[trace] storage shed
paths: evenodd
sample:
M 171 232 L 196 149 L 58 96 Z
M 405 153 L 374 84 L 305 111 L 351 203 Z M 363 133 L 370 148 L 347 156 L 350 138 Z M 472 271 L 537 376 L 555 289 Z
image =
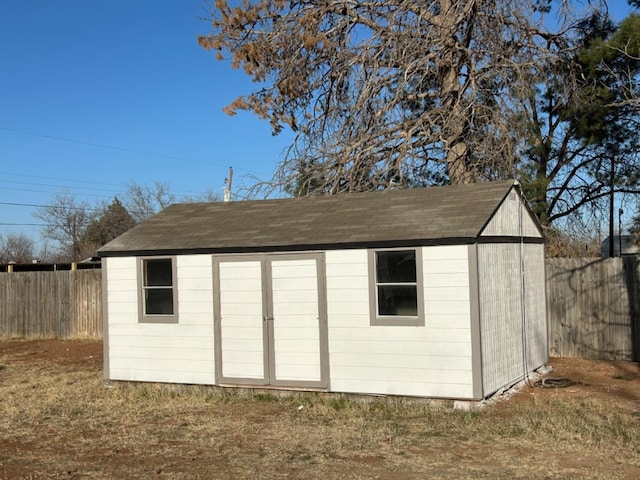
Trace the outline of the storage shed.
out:
M 523 199 L 517 181 L 274 200 L 173 205 L 101 248 L 104 290 L 104 373 L 106 379 L 239 386 L 478 400 L 516 382 L 548 361 L 543 241 L 541 229 Z

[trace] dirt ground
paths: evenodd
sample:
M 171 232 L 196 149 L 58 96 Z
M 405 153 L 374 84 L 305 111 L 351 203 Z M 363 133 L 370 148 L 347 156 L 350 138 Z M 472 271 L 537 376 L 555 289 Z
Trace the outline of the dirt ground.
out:
M 87 340 L 64 341 L 50 339 L 38 340 L 0 339 L 0 359 L 5 358 L 14 362 L 48 362 L 55 364 L 64 365 L 73 369 L 89 369 L 102 368 L 103 360 L 103 342 Z
M 518 386 L 515 393 L 506 396 L 512 401 L 521 401 L 533 398 L 570 398 L 591 397 L 626 405 L 631 408 L 637 408 L 640 415 L 640 366 L 636 363 L 620 361 L 599 361 L 571 358 L 552 358 L 548 364 L 552 370 L 542 378 L 551 379 L 568 379 L 574 384 L 569 386 L 561 382 L 559 387 L 554 387 L 552 382 L 545 388 L 533 381 Z M 102 370 L 103 354 L 102 342 L 90 341 L 65 341 L 45 339 L 28 341 L 20 340 L 10 340 L 0 341 L 0 359 L 5 357 L 15 362 L 47 362 L 61 365 L 74 370 Z
M 521 401 L 536 398 L 569 399 L 594 398 L 636 411 L 640 414 L 640 368 L 637 363 L 618 361 L 599 361 L 571 358 L 556 358 L 552 357 L 547 365 L 553 369 L 542 378 L 547 380 L 547 387 L 542 389 L 541 382 L 529 382 L 517 388 L 518 392 L 510 400 Z M 553 386 L 553 379 L 566 379 L 571 382 L 558 382 L 559 388 Z
M 626 452 L 626 442 L 616 438 L 617 431 L 634 439 L 640 420 L 640 369 L 636 363 L 559 358 L 552 358 L 546 379 L 569 379 L 561 388 L 544 388 L 532 381 L 482 409 L 481 413 L 431 414 L 428 410 L 383 412 L 385 406 L 360 412 L 357 407 L 344 407 L 341 399 L 330 401 L 328 410 L 310 401 L 307 411 L 292 408 L 293 403 L 266 397 L 247 398 L 221 395 L 198 403 L 191 397 L 127 383 L 112 388 L 102 383 L 102 343 L 94 341 L 22 340 L 0 340 L 0 480 L 66 478 L 306 478 L 395 479 L 444 478 L 640 478 L 640 453 L 635 439 Z M 527 426 L 529 411 L 561 404 L 568 414 L 584 408 L 587 427 L 570 433 L 572 419 L 568 424 Z M 188 415 L 169 410 L 145 411 L 130 404 L 141 399 L 193 410 Z M 90 412 L 90 405 L 123 411 L 117 418 L 103 412 Z M 433 422 L 451 422 L 451 437 L 435 428 Z M 152 442 L 148 450 L 140 446 L 140 436 Z M 79 403 L 69 398 L 74 392 L 87 398 Z M 346 436 L 338 440 L 331 438 L 342 428 Z M 505 426 L 490 427 L 503 417 Z M 609 432 L 595 432 L 604 426 Z M 147 426 L 150 416 L 155 425 Z

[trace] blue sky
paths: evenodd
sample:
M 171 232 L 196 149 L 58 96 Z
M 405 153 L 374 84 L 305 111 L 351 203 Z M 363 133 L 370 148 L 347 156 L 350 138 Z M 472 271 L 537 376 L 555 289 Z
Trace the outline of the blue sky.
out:
M 5 205 L 1 203 L 47 204 L 56 192 L 66 188 L 80 200 L 94 202 L 110 199 L 132 181 L 142 184 L 167 181 L 176 195 L 199 193 L 209 188 L 220 194 L 230 166 L 234 168 L 234 186 L 239 185 L 246 174 L 269 178 L 291 137 L 286 134 L 273 138 L 268 124 L 245 112 L 231 118 L 220 110 L 238 95 L 256 88 L 248 78 L 197 45 L 196 35 L 209 33 L 209 24 L 201 18 L 206 15 L 200 0 L 111 0 L 106 2 L 72 0 L 48 1 L 3 0 L 0 10 L 0 229 L 3 233 L 23 231 L 37 240 L 40 228 L 2 223 L 40 223 L 31 214 L 33 208 Z M 116 147 L 104 148 L 86 143 Z
M 65 188 L 79 199 L 94 203 L 111 199 L 130 183 L 168 182 L 176 195 L 195 194 L 211 189 L 221 193 L 229 167 L 234 167 L 234 187 L 242 183 L 242 176 L 250 174 L 266 179 L 270 177 L 292 137 L 288 132 L 273 138 L 268 123 L 247 112 L 229 118 L 221 108 L 256 87 L 242 72 L 235 71 L 197 45 L 196 36 L 210 32 L 202 0 L 2 0 L 0 11 L 0 233 L 23 232 L 38 241 L 41 228 L 24 224 L 41 222 L 32 217 L 33 208 L 14 204 L 45 204 Z M 628 11 L 626 0 L 611 0 L 611 11 L 619 21 Z

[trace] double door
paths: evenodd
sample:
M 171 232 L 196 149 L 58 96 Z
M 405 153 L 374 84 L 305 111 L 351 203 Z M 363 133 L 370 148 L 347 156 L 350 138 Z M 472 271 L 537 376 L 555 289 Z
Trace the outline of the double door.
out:
M 326 303 L 324 289 L 324 266 L 322 253 L 305 254 L 228 256 L 214 257 L 216 365 L 217 382 L 232 384 L 290 386 L 327 388 L 328 382 Z

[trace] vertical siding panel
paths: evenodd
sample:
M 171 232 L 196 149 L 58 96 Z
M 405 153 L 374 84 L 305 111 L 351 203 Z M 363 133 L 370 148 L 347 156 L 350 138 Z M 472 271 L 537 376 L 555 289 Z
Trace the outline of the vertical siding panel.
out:
M 548 340 L 545 291 L 545 277 L 544 246 L 540 244 L 524 244 L 524 267 L 525 271 L 524 298 L 526 325 L 527 366 L 529 371 L 537 368 L 548 361 Z
M 520 260 L 520 244 L 483 244 L 478 247 L 479 268 L 480 316 L 483 368 L 483 382 L 486 395 L 524 375 L 526 369 L 523 356 L 523 336 L 521 293 Z
M 481 236 L 513 236 L 518 237 L 522 234 L 526 237 L 535 237 L 539 238 L 542 236 L 532 216 L 525 206 L 521 196 L 514 188 L 501 205 L 483 231 Z

